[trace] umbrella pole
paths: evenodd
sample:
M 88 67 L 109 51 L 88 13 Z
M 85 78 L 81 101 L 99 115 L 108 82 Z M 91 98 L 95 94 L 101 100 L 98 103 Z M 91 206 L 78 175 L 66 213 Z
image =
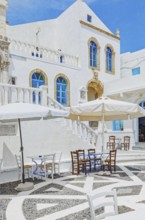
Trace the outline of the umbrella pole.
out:
M 103 112 L 102 123 L 102 152 L 104 152 L 104 114 Z
M 19 126 L 20 138 L 21 148 L 20 146 L 21 157 L 21 161 L 22 175 L 22 183 L 25 183 L 25 179 L 24 168 L 24 160 L 23 147 L 22 139 L 21 126 L 20 119 L 18 119 Z

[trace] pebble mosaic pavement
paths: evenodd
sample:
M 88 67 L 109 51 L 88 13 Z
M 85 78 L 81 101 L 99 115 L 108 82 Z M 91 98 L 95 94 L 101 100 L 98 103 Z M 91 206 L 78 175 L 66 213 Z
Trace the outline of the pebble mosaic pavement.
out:
M 30 191 L 17 193 L 14 189 L 19 182 L 16 182 L 0 184 L 0 220 L 56 220 L 54 219 L 63 220 L 90 220 L 90 213 L 86 196 L 87 193 L 94 191 L 94 193 L 113 189 L 114 187 L 117 191 L 118 205 L 119 213 L 129 212 L 141 208 L 145 209 L 145 163 L 139 164 L 137 163 L 133 165 L 119 165 L 116 172 L 110 175 L 107 171 L 105 172 L 97 172 L 91 173 L 86 176 L 82 173 L 81 175 L 77 176 L 73 176 L 69 173 L 63 173 L 60 177 L 56 176 L 56 178 L 52 181 L 49 177 L 47 181 L 35 180 L 34 189 Z

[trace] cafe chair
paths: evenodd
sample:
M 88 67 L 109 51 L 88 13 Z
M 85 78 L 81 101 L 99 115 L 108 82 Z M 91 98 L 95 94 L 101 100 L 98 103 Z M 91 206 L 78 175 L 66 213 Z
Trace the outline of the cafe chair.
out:
M 55 153 L 54 167 L 54 173 L 58 173 L 59 177 L 60 175 L 60 166 L 62 154 L 62 152 L 58 152 L 60 153 Z
M 98 165 L 99 167 L 101 164 L 101 160 L 102 160 L 100 156 L 98 157 L 97 157 L 95 148 L 91 149 L 88 149 L 88 153 L 90 164 L 90 171 L 91 171 L 93 167 L 94 171 Z
M 90 163 L 90 161 L 87 155 L 87 158 L 85 155 L 85 150 L 79 149 L 81 150 L 77 150 L 78 156 L 78 162 L 79 168 L 79 172 L 81 171 L 85 172 L 86 175 L 87 173 L 88 172 L 86 171 L 91 170 Z
M 21 165 L 22 163 L 21 159 L 21 155 L 15 155 L 16 163 L 17 163 L 18 175 L 18 180 L 20 180 L 22 176 L 22 169 Z M 34 179 L 33 174 L 33 168 L 32 164 L 25 164 L 24 167 L 24 171 L 25 175 L 27 175 L 29 179 L 30 176 L 33 180 Z
M 87 195 L 89 206 L 91 214 L 91 220 L 98 220 L 103 219 L 109 216 L 113 216 L 118 214 L 117 197 L 116 190 L 114 189 L 110 191 L 107 191 L 99 193 L 94 193 Z M 100 211 L 101 210 L 103 211 Z
M 75 175 L 79 175 L 80 173 L 80 171 L 84 171 L 86 175 L 87 170 L 86 170 L 89 163 L 89 169 L 90 167 L 89 159 L 85 159 L 85 154 L 84 150 L 78 150 L 76 151 L 71 151 L 72 167 L 72 174 Z
M 124 136 L 124 141 L 125 142 L 121 143 L 121 151 L 123 149 L 127 151 L 128 149 L 129 151 L 130 145 L 130 136 Z
M 39 172 L 38 172 L 41 177 L 44 176 L 45 178 L 46 179 L 50 173 L 52 179 L 54 179 L 54 168 L 55 154 L 47 154 L 49 155 L 44 155 L 42 159 L 41 160 L 41 164 L 39 166 Z
M 116 156 L 117 150 L 111 150 L 109 153 L 108 157 L 106 159 L 102 160 L 102 167 L 104 172 L 107 167 L 108 172 L 109 170 L 111 174 L 113 170 L 116 171 Z
M 72 165 L 72 175 L 79 175 L 79 171 L 78 160 L 78 155 L 77 151 L 71 151 L 71 155 Z
M 107 142 L 107 149 L 112 150 L 116 149 L 115 148 L 115 136 L 109 136 L 109 142 Z

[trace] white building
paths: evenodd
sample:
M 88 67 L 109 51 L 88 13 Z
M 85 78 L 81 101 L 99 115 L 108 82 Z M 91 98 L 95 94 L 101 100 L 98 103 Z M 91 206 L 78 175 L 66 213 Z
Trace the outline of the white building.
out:
M 127 53 L 120 55 L 120 38 L 118 29 L 114 35 L 106 26 L 86 4 L 83 0 L 78 0 L 65 11 L 57 18 L 50 20 L 36 22 L 20 25 L 10 26 L 6 24 L 5 16 L 7 5 L 7 0 L 0 0 L 0 61 L 1 67 L 0 71 L 1 105 L 13 101 L 22 101 L 39 103 L 43 105 L 52 105 L 58 108 L 62 108 L 82 102 L 93 100 L 102 95 L 106 95 L 113 98 L 139 103 L 144 102 L 145 98 L 144 82 L 145 76 L 144 72 L 145 66 L 145 50 L 138 51 L 133 53 Z M 62 119 L 59 124 L 55 121 L 51 122 L 51 132 L 46 124 L 47 129 L 42 133 L 44 143 L 36 136 L 36 140 L 31 138 L 34 134 L 30 133 L 26 140 L 27 150 L 29 147 L 28 154 L 32 145 L 39 149 L 41 143 L 45 149 L 51 144 L 51 151 L 55 144 L 54 148 L 63 150 L 67 149 L 66 156 L 71 150 L 88 144 L 97 144 L 97 133 L 86 125 L 80 122 L 71 122 L 65 121 L 65 127 L 69 127 L 72 133 L 65 131 L 61 127 Z M 139 140 L 139 131 L 145 135 L 144 123 L 144 119 L 139 120 L 137 118 L 133 123 L 130 121 L 107 122 L 106 142 L 109 135 L 116 132 L 116 135 L 122 138 L 126 135 L 131 135 L 131 147 L 135 145 Z M 4 140 L 9 145 L 13 146 L 13 151 L 16 151 L 16 142 L 19 142 L 17 137 L 11 137 L 1 136 L 1 146 Z M 55 127 L 57 123 L 58 142 L 56 144 L 56 134 Z M 23 130 L 27 129 L 27 125 L 25 125 Z M 144 141 L 143 135 L 140 141 Z M 93 127 L 93 122 L 89 124 Z M 35 131 L 36 123 L 33 127 Z

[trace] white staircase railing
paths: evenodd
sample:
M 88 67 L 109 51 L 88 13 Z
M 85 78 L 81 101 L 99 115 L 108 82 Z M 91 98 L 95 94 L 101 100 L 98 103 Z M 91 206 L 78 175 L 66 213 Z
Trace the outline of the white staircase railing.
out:
M 62 105 L 55 100 L 48 96 L 47 87 L 45 86 L 41 86 L 40 88 L 26 87 L 22 87 L 14 85 L 8 84 L 4 84 L 0 83 L 0 105 L 3 105 L 14 102 L 19 102 L 34 103 L 55 108 L 60 109 L 66 110 L 67 108 Z M 86 124 L 82 122 L 65 119 L 66 120 L 66 124 L 71 130 L 72 128 L 73 133 L 78 135 L 81 138 L 86 141 L 93 146 L 96 146 L 97 141 L 98 133 L 96 132 L 92 129 Z
M 86 124 L 80 121 L 69 120 L 67 119 L 66 121 L 67 125 L 71 128 L 74 134 L 76 134 L 85 141 L 87 141 L 90 145 L 91 143 L 92 147 L 95 147 L 97 143 L 98 133 L 96 132 L 92 129 Z
M 95 147 L 97 143 L 98 133 L 96 132 L 92 129 L 86 124 L 80 121 L 77 121 L 66 119 L 66 125 L 72 130 L 74 134 L 76 134 L 81 138 L 86 141 L 90 144 Z M 66 108 L 55 100 L 48 96 L 47 95 L 48 99 L 48 103 L 47 101 L 49 107 L 52 107 L 64 110 L 68 109 Z

